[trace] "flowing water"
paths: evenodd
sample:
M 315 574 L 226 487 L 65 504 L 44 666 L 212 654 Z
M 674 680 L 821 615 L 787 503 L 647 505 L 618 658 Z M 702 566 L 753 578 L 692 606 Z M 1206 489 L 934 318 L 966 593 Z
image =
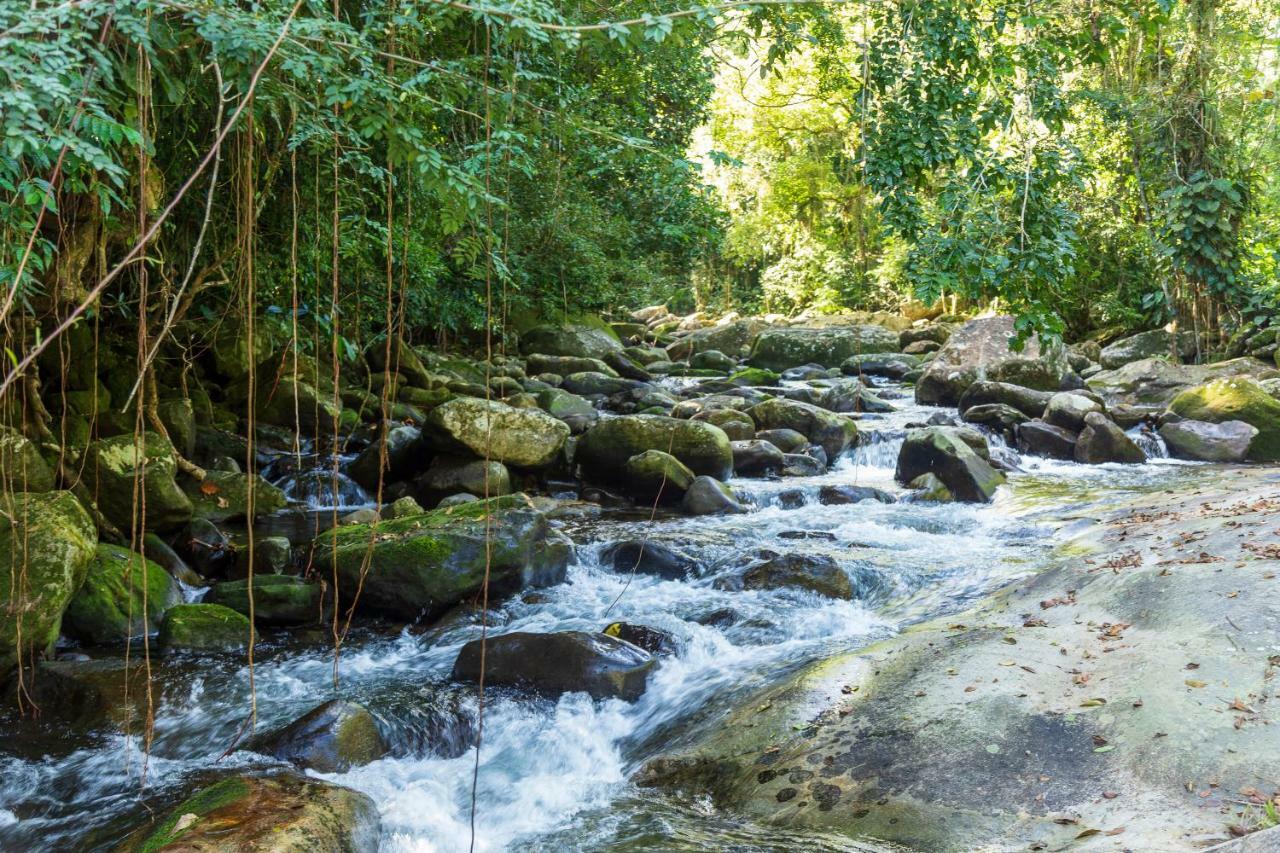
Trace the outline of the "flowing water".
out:
M 816 500 L 822 486 L 857 483 L 904 495 L 891 476 L 905 425 L 935 414 L 900 396 L 897 413 L 862 420 L 863 446 L 840 460 L 822 477 L 731 482 L 753 508 L 745 515 L 710 518 L 661 517 L 651 522 L 632 513 L 585 515 L 560 520 L 578 549 L 566 583 L 504 603 L 490 615 L 490 631 L 598 630 L 616 620 L 662 629 L 674 636 L 679 650 L 664 660 L 635 704 L 571 694 L 554 701 L 493 692 L 487 697 L 475 803 L 475 849 L 556 851 L 614 849 L 883 850 L 874 844 L 750 825 L 701 803 L 679 803 L 633 787 L 627 779 L 642 762 L 677 742 L 690 728 L 809 662 L 887 637 L 910 622 L 961 609 L 976 598 L 1045 564 L 1060 520 L 1096 514 L 1100 505 L 1116 497 L 1186 486 L 1204 473 L 1199 467 L 1158 461 L 1142 466 L 1083 466 L 1026 458 L 991 505 L 865 502 L 825 507 Z M 139 802 L 169 802 L 201 772 L 263 764 L 263 758 L 244 751 L 223 754 L 243 729 L 249 708 L 248 672 L 244 664 L 161 662 L 156 670 L 158 708 L 155 740 L 145 758 L 136 739 L 118 735 L 56 738 L 42 750 L 13 749 L 0 737 L 0 849 L 71 849 L 105 844 L 141 815 Z M 447 683 L 457 650 L 480 631 L 474 620 L 463 617 L 428 630 L 353 634 L 341 651 L 339 695 L 364 702 L 398 735 L 394 756 L 326 779 L 367 792 L 381 808 L 384 851 L 460 851 L 470 847 L 474 750 L 459 746 L 434 753 L 422 750 L 420 734 L 439 728 L 435 710 L 448 705 L 465 718 L 475 712 L 475 697 Z M 325 635 L 266 637 L 255 672 L 258 730 L 270 730 L 333 696 L 334 659 Z M 795 590 L 729 591 L 715 588 L 711 576 L 760 549 L 830 555 L 849 573 L 858 598 L 839 602 Z M 599 552 L 607 542 L 648 537 L 695 555 L 704 571 L 682 582 L 617 573 L 600 565 Z M 331 501 L 331 488 L 312 496 L 313 505 Z M 147 790 L 138 793 L 144 764 Z

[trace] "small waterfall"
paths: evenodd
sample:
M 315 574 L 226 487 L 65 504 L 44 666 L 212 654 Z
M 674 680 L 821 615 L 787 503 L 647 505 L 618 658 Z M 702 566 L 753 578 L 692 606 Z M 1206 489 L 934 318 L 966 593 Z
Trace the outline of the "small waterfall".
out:
M 319 467 L 306 471 L 287 475 L 273 484 L 283 490 L 289 500 L 303 503 L 312 509 L 353 509 L 368 506 L 372 503 L 372 498 L 363 488 L 348 476 L 340 471 L 336 473 L 330 468 Z
M 1166 444 L 1157 431 L 1144 423 L 1140 423 L 1127 431 L 1127 434 L 1143 452 L 1147 459 L 1166 459 L 1170 457 Z
M 896 467 L 898 456 L 905 439 L 905 432 L 900 430 L 869 430 L 861 433 L 859 445 L 852 451 L 852 460 L 857 467 L 892 469 Z

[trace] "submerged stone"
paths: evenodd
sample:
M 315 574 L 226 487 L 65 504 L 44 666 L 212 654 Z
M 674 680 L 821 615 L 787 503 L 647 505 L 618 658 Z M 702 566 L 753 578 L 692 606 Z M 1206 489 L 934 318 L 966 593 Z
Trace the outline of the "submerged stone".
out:
M 552 697 L 571 692 L 585 692 L 597 699 L 616 698 L 633 703 L 644 691 L 649 677 L 656 665 L 654 658 L 643 649 L 606 634 L 566 631 L 546 634 L 516 632 L 489 638 L 486 642 L 484 675 L 486 683 L 495 686 L 522 687 Z M 475 640 L 464 645 L 454 664 L 453 678 L 465 681 L 476 682 L 480 674 L 481 640 Z
M 384 757 L 389 750 L 373 715 L 361 704 L 344 700 L 331 700 L 313 709 L 291 723 L 274 732 L 257 737 L 247 745 L 246 749 L 289 762 L 301 768 L 326 773 L 340 773 Z

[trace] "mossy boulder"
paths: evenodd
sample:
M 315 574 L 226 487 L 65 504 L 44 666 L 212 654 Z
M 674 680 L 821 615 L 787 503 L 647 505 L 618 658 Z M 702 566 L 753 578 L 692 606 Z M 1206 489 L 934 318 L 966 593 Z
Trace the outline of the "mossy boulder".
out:
M 378 849 L 381 826 L 376 803 L 363 793 L 315 779 L 289 774 L 266 776 L 234 776 L 202 788 L 161 817 L 155 825 L 138 831 L 123 846 L 129 853 L 160 853 L 164 851 L 234 851 L 251 850 L 261 853 L 299 853 L 303 851 L 331 851 L 345 853 L 373 853 Z
M 533 509 L 526 496 L 519 494 L 482 501 L 478 500 L 416 515 L 368 524 L 350 524 L 331 530 L 317 539 L 316 565 L 336 565 L 345 603 L 360 583 L 364 585 L 357 605 L 361 610 L 412 620 L 424 615 L 431 617 L 476 594 L 483 587 L 487 553 L 491 595 L 509 594 L 527 586 L 542 586 L 562 581 L 572 546 L 551 528 L 544 514 Z
M 341 421 L 343 409 L 340 399 L 334 400 L 331 389 L 320 390 L 315 386 L 301 379 L 296 380 L 289 376 L 284 376 L 279 381 L 259 386 L 257 418 L 261 423 L 290 428 L 296 427 L 305 433 L 320 432 L 324 434 L 332 433 L 336 424 Z
M 575 373 L 586 372 L 594 372 L 617 378 L 618 373 L 602 359 L 590 357 L 534 354 L 527 357 L 527 370 L 530 375 L 553 374 L 564 376 Z
M 51 647 L 58 635 L 64 610 L 84 580 L 95 553 L 96 530 L 86 511 L 70 492 L 55 491 L 40 493 L 17 492 L 0 497 L 0 593 L 0 675 L 8 672 L 21 660 L 25 662 Z
M 1241 421 L 1254 427 L 1259 431 L 1250 444 L 1247 458 L 1251 461 L 1262 462 L 1280 461 L 1280 401 L 1270 395 L 1258 381 L 1244 376 L 1216 380 L 1180 393 L 1170 404 L 1170 410 L 1183 418 L 1214 423 Z
M 427 418 L 426 433 L 431 443 L 442 450 L 464 450 L 475 457 L 485 458 L 521 468 L 537 468 L 546 466 L 557 458 L 571 430 L 563 421 L 537 409 L 515 408 L 498 402 L 472 398 L 457 398 L 433 410 Z
M 970 385 L 981 380 L 1005 382 L 1042 391 L 1059 391 L 1069 370 L 1066 349 L 1059 344 L 1046 344 L 1034 336 L 1025 341 L 1020 350 L 1013 349 L 1015 338 L 1013 318 L 1006 315 L 969 321 L 954 332 L 925 368 L 916 385 L 916 402 L 932 405 L 956 405 Z
M 253 577 L 253 608 L 255 623 L 262 625 L 296 625 L 319 621 L 322 617 L 321 606 L 323 595 L 319 585 L 296 575 L 266 574 Z M 203 599 L 204 603 L 221 605 L 247 617 L 250 613 L 249 600 L 249 583 L 247 579 L 226 581 L 215 584 Z
M 191 400 L 184 398 L 171 398 L 157 402 L 157 409 L 159 417 L 175 447 L 185 456 L 189 457 L 195 453 L 196 425 L 195 411 Z
M 858 434 L 857 426 L 852 419 L 811 404 L 793 400 L 773 399 L 761 403 L 749 409 L 748 413 L 760 431 L 787 429 L 801 433 L 811 442 L 822 447 L 829 461 L 834 461 L 842 452 L 857 444 Z
M 842 372 L 848 375 L 860 375 L 880 376 L 896 380 L 900 380 L 907 375 L 921 366 L 921 360 L 918 356 L 896 352 L 878 352 L 855 354 L 847 359 L 840 365 Z
M 164 568 L 141 555 L 116 545 L 103 543 L 98 545 L 81 587 L 71 598 L 63 617 L 63 632 L 83 642 L 94 644 L 116 643 L 155 632 L 165 611 L 182 600 L 180 585 Z
M 893 352 L 899 350 L 898 333 L 879 325 L 870 324 L 828 328 L 775 328 L 764 331 L 756 339 L 749 358 L 750 366 L 779 371 L 806 364 L 818 364 L 828 368 L 838 367 L 851 357 L 861 353 L 876 353 Z
M 41 455 L 38 448 L 20 432 L 8 426 L 0 426 L 0 478 L 6 491 L 47 492 L 55 488 L 55 479 L 52 469 Z
M 728 436 L 720 429 L 712 424 L 657 415 L 630 415 L 603 420 L 588 430 L 580 439 L 575 452 L 575 458 L 588 478 L 602 482 L 624 482 L 627 475 L 627 463 L 632 457 L 649 450 L 658 450 L 672 455 L 695 474 L 704 474 L 723 479 L 732 473 L 732 453 Z
M 377 438 L 359 453 L 348 468 L 347 474 L 367 491 L 374 492 L 378 485 L 384 445 L 386 456 L 386 470 L 383 479 L 385 484 L 409 479 L 420 471 L 426 455 L 420 441 L 422 431 L 415 426 L 400 425 L 389 428 L 384 440 L 379 429 Z
M 1093 411 L 1084 416 L 1083 427 L 1077 439 L 1073 456 L 1077 462 L 1088 464 L 1097 464 L 1111 462 L 1129 464 L 1139 464 L 1146 461 L 1146 456 L 1139 446 L 1115 423 L 1102 412 Z
M 957 500 L 969 502 L 989 502 L 999 486 L 1005 482 L 1005 477 L 988 463 L 982 454 L 970 444 L 972 431 L 946 427 L 929 427 L 909 430 L 899 454 L 895 472 L 895 479 L 906 486 L 925 474 L 934 474 Z M 985 452 L 985 441 L 979 435 L 978 440 L 982 442 Z
M 1110 410 L 1120 405 L 1163 409 L 1182 391 L 1217 380 L 1243 376 L 1264 380 L 1280 375 L 1272 365 L 1250 357 L 1242 357 L 1227 361 L 1201 365 L 1176 365 L 1163 358 L 1148 358 L 1128 363 L 1114 370 L 1097 373 L 1088 379 L 1088 387 L 1101 396 Z
M 325 773 L 340 773 L 382 758 L 390 751 L 372 713 L 359 703 L 343 700 L 333 700 L 316 707 L 282 729 L 252 739 L 246 749 L 289 762 L 299 767 Z
M 647 450 L 630 458 L 626 463 L 626 481 L 629 493 L 634 497 L 645 500 L 661 499 L 666 502 L 678 502 L 692 483 L 696 475 L 676 457 L 659 450 Z
M 253 488 L 253 507 L 255 518 L 268 515 L 286 506 L 288 501 L 283 491 L 258 475 L 250 476 L 242 473 L 207 470 L 205 480 L 199 481 L 184 477 L 182 487 L 193 507 L 192 517 L 205 519 L 215 522 L 244 519 L 248 513 L 249 489 Z
M 523 353 L 556 356 L 567 356 L 603 359 L 611 352 L 621 352 L 623 346 L 616 334 L 603 322 L 596 320 L 592 322 L 570 323 L 558 326 L 548 325 L 535 327 L 521 334 L 521 349 Z
M 1166 329 L 1155 329 L 1120 339 L 1101 349 L 1097 360 L 1105 370 L 1112 370 L 1134 361 L 1152 357 L 1169 357 L 1175 351 L 1174 334 Z M 1194 332 L 1184 331 L 1177 334 L 1176 352 L 1180 360 L 1189 360 L 1196 355 L 1196 340 Z
M 135 478 L 141 480 L 145 488 L 146 528 L 154 530 L 164 530 L 178 527 L 191 520 L 193 512 L 192 503 L 176 482 L 176 462 L 172 445 L 159 434 L 144 431 L 140 438 L 132 434 L 116 436 L 95 441 L 87 449 L 84 467 L 84 480 L 104 515 L 121 530 L 129 530 L 134 518 L 134 494 Z
M 220 604 L 197 603 L 193 604 L 177 604 L 165 612 L 159 634 L 159 644 L 165 652 L 193 652 L 200 653 L 240 651 L 247 648 L 250 634 L 250 622 L 246 616 Z
M 428 468 L 415 482 L 418 494 L 423 501 L 433 505 L 443 498 L 462 492 L 481 497 L 491 497 L 507 495 L 512 492 L 512 478 L 507 468 L 502 462 L 442 455 L 436 457 Z
M 696 353 L 711 350 L 715 350 L 731 356 L 745 355 L 754 343 L 758 335 L 769 327 L 767 322 L 761 318 L 751 317 L 724 324 L 696 330 L 684 335 L 678 340 L 667 346 L 666 350 L 671 360 L 686 360 Z

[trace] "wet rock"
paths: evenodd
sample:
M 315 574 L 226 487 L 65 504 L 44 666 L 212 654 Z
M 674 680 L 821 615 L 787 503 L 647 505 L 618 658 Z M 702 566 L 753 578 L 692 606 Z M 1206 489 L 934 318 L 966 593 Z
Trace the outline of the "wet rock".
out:
M 902 349 L 904 354 L 918 357 L 925 356 L 931 353 L 937 352 L 942 346 L 942 344 L 931 340 L 921 340 L 909 344 Z M 903 380 L 905 378 L 920 369 L 916 369 L 903 376 Z
M 950 337 L 953 330 L 951 325 L 943 323 L 918 326 L 909 329 L 905 329 L 899 333 L 899 346 L 904 349 L 914 343 L 927 342 L 945 344 Z
M 1121 339 L 1101 349 L 1096 360 L 1106 370 L 1113 370 L 1131 362 L 1152 357 L 1168 358 L 1175 349 L 1173 333 L 1163 329 L 1156 329 Z M 1180 360 L 1185 361 L 1193 359 L 1196 354 L 1196 339 L 1193 332 L 1184 331 L 1177 334 L 1176 350 Z
M 780 429 L 760 430 L 753 435 L 757 439 L 770 442 L 785 453 L 796 453 L 803 449 L 808 443 L 807 437 L 795 429 Z
M 769 589 L 790 588 L 810 591 L 826 597 L 845 600 L 853 599 L 853 588 L 848 576 L 834 559 L 824 555 L 817 555 L 792 553 L 772 556 L 748 568 L 740 577 L 743 589 Z
M 1173 457 L 1179 458 L 1215 462 L 1243 462 L 1247 457 L 1251 443 L 1259 432 L 1257 428 L 1242 421 L 1225 421 L 1218 424 L 1191 420 L 1164 423 L 1159 432 Z
M 777 473 L 786 464 L 783 452 L 768 441 L 760 440 L 749 441 L 732 441 L 731 446 L 733 453 L 735 475 L 745 477 L 757 477 Z
M 340 401 L 335 402 L 332 389 L 319 390 L 308 382 L 285 376 L 273 384 L 258 383 L 257 419 L 263 424 L 292 429 L 296 428 L 304 434 L 331 434 L 342 415 Z
M 1085 426 L 1076 443 L 1074 457 L 1077 462 L 1088 464 L 1096 464 L 1108 462 L 1128 463 L 1133 464 L 1145 462 L 1145 454 L 1121 428 L 1100 412 L 1090 412 L 1084 419 Z
M 155 632 L 164 612 L 182 600 L 181 591 L 177 583 L 161 566 L 125 548 L 109 544 L 99 544 L 86 573 L 84 582 L 72 597 L 63 616 L 62 629 L 65 634 L 86 643 L 103 645 L 117 643 Z
M 742 387 L 773 387 L 779 385 L 779 376 L 775 371 L 754 367 L 749 367 L 733 372 L 727 381 L 732 385 Z
M 630 458 L 625 465 L 627 487 L 630 494 L 639 499 L 648 501 L 659 499 L 669 503 L 677 502 L 683 497 L 695 478 L 695 474 L 677 458 L 660 450 L 647 450 Z
M 741 513 L 746 511 L 745 507 L 741 504 L 728 486 L 714 478 L 703 475 L 695 478 L 685 493 L 681 502 L 682 510 L 691 515 L 714 515 L 730 513 Z
M 424 504 L 435 505 L 445 497 L 463 492 L 480 497 L 504 496 L 512 492 L 511 474 L 501 462 L 441 455 L 436 457 L 421 476 L 415 482 L 416 492 Z
M 489 638 L 486 643 L 484 676 L 487 685 L 525 688 L 552 697 L 571 692 L 585 692 L 597 699 L 617 698 L 632 703 L 644 693 L 648 678 L 656 665 L 655 659 L 641 648 L 611 636 L 577 631 L 544 634 L 517 632 Z M 481 641 L 475 640 L 463 646 L 453 667 L 453 678 L 474 683 L 480 676 Z
M 840 373 L 839 369 L 833 368 L 826 368 L 819 364 L 807 364 L 781 371 L 780 378 L 786 381 L 810 381 L 825 378 L 832 378 Z
M 804 540 L 827 541 L 836 541 L 835 535 L 825 531 L 789 530 L 778 533 L 778 538 L 786 540 Z
M 631 415 L 604 420 L 589 429 L 580 439 L 575 452 L 575 459 L 588 478 L 605 483 L 624 481 L 626 474 L 626 463 L 630 458 L 647 450 L 658 450 L 672 455 L 696 474 L 725 478 L 731 473 L 733 460 L 729 439 L 722 430 L 710 424 L 655 415 Z
M 257 475 L 250 477 L 246 474 L 207 470 L 205 479 L 199 482 L 184 476 L 182 487 L 191 504 L 193 517 L 206 519 L 215 523 L 246 518 L 252 490 L 253 513 L 256 518 L 268 515 L 286 506 L 288 502 L 282 490 Z M 148 521 L 151 514 L 151 507 L 148 501 L 147 509 Z
M 849 358 L 860 353 L 892 352 L 898 349 L 898 334 L 880 325 L 853 325 L 839 328 L 806 328 L 798 327 L 765 329 L 756 339 L 748 360 L 752 366 L 776 370 L 783 370 L 805 364 L 814 363 L 827 367 L 838 367 Z
M 1028 420 L 1027 416 L 1021 411 L 1003 403 L 990 403 L 972 406 L 963 412 L 962 417 L 964 421 L 984 426 L 994 432 L 1012 439 L 1017 427 Z
M 564 376 L 562 387 L 565 391 L 584 396 L 609 396 L 635 390 L 645 387 L 645 383 L 638 380 L 607 376 L 603 374 L 592 372 L 583 372 Z
M 743 412 L 730 409 L 712 409 L 697 413 L 690 419 L 713 424 L 723 430 L 731 442 L 749 441 L 755 437 L 755 423 Z
M 175 478 L 177 469 L 172 445 L 156 433 L 146 432 L 136 442 L 133 434 L 116 436 L 95 441 L 87 449 L 83 468 L 86 485 L 95 496 L 102 513 L 120 530 L 129 530 L 134 517 L 133 502 L 135 477 L 145 477 L 146 522 L 148 529 L 163 530 L 179 527 L 191 519 L 193 510 L 190 499 L 178 486 Z
M 988 502 L 1005 479 L 966 442 L 966 437 L 961 430 L 945 427 L 929 427 L 909 430 L 898 458 L 895 478 L 899 483 L 908 484 L 923 474 L 932 473 L 942 481 L 957 500 L 969 502 Z
M 253 607 L 255 623 L 262 625 L 298 625 L 317 622 L 322 618 L 321 605 L 323 595 L 319 585 L 297 576 L 276 574 L 256 575 L 253 580 Z M 203 603 L 223 605 L 247 617 L 250 612 L 248 579 L 216 583 L 203 598 Z
M 536 409 L 518 409 L 498 402 L 469 398 L 457 398 L 433 410 L 428 417 L 425 433 L 432 444 L 443 450 L 464 450 L 472 455 L 522 468 L 538 468 L 548 465 L 558 457 L 571 430 L 563 421 Z
M 1104 408 L 1101 404 L 1083 395 L 1070 392 L 1060 392 L 1051 398 L 1044 410 L 1043 419 L 1046 423 L 1073 432 L 1079 432 L 1085 428 L 1085 417 L 1092 412 L 1102 412 Z
M 193 652 L 198 653 L 235 652 L 247 648 L 251 629 L 249 621 L 244 615 L 221 605 L 200 603 L 196 604 L 178 604 L 166 610 L 159 632 L 159 646 L 166 652 Z
M 1035 335 L 1026 341 L 1021 351 L 1013 351 L 1009 346 L 1014 336 L 1012 317 L 999 316 L 969 321 L 955 331 L 924 370 L 916 385 L 916 400 L 922 404 L 956 405 L 970 385 L 979 380 L 999 381 L 1043 391 L 1058 391 L 1069 368 L 1064 348 L 1060 346 L 1043 346 Z M 1040 413 L 1023 411 L 1031 417 Z M 983 402 L 1005 402 L 1000 399 Z
M 386 470 L 383 479 L 384 483 L 403 481 L 410 479 L 420 471 L 424 455 L 420 442 L 422 432 L 418 427 L 403 425 L 389 429 L 385 440 L 386 456 Z M 377 488 L 382 457 L 384 441 L 380 434 L 374 441 L 362 450 L 347 470 L 348 475 L 362 487 L 371 492 Z
M 1078 434 L 1057 426 L 1050 425 L 1040 420 L 1032 420 L 1018 426 L 1016 435 L 1018 450 L 1025 454 L 1069 461 L 1075 459 L 1075 447 Z
M 958 407 L 961 413 L 978 405 L 999 404 L 1007 405 L 1021 412 L 1029 418 L 1039 418 L 1052 398 L 1054 393 L 1027 388 L 1005 382 L 977 381 L 968 387 L 959 400 Z
M 289 762 L 301 768 L 326 773 L 341 773 L 384 757 L 389 750 L 373 715 L 363 705 L 345 700 L 331 700 L 311 710 L 293 722 L 274 732 L 254 738 L 245 749 Z
M 1206 365 L 1175 365 L 1162 358 L 1150 358 L 1128 363 L 1117 369 L 1096 374 L 1089 379 L 1088 386 L 1102 397 L 1109 410 L 1121 405 L 1164 409 L 1182 391 L 1220 379 L 1249 376 L 1262 380 L 1278 376 L 1275 366 L 1252 358 L 1245 357 Z
M 650 540 L 628 540 L 611 544 L 601 551 L 600 563 L 619 573 L 628 574 L 632 572 L 657 576 L 669 580 L 683 580 L 698 572 L 699 564 L 694 558 L 665 544 Z
M 614 622 L 605 627 L 602 633 L 607 636 L 614 637 L 636 646 L 653 655 L 658 656 L 674 654 L 678 649 L 675 637 L 668 632 L 644 626 L 621 622 Z
M 915 493 L 912 498 L 919 500 L 942 503 L 953 502 L 955 498 L 951 491 L 941 479 L 932 473 L 926 473 L 912 480 L 908 485 Z
M 527 356 L 527 370 L 530 375 L 555 374 L 561 377 L 576 373 L 592 372 L 611 377 L 618 377 L 617 372 L 604 361 L 598 358 L 535 354 Z
M 895 496 L 885 491 L 874 487 L 843 484 L 823 486 L 819 491 L 819 502 L 824 505 L 835 505 L 854 504 L 869 500 L 887 504 L 896 502 Z
M 732 372 L 737 366 L 737 360 L 717 350 L 711 349 L 692 354 L 689 359 L 690 366 L 694 368 L 715 370 L 726 373 Z
M 254 850 L 263 853 L 285 853 L 289 851 L 332 851 L 344 853 L 376 853 L 382 831 L 377 806 L 367 795 L 333 784 L 289 774 L 266 776 L 235 776 L 204 787 L 169 811 L 156 825 L 137 831 L 123 847 L 134 853 L 159 853 L 163 851 L 220 851 Z
M 1270 395 L 1256 380 L 1244 376 L 1227 379 L 1219 379 L 1180 393 L 1170 404 L 1170 411 L 1186 419 L 1220 423 L 1231 421 L 1241 421 L 1256 428 L 1258 432 L 1249 445 L 1248 460 L 1258 462 L 1280 461 L 1280 401 Z
M 52 470 L 35 445 L 17 430 L 7 426 L 0 426 L 0 480 L 7 492 L 46 492 L 55 488 L 55 478 Z
M 246 539 L 232 544 L 235 550 L 235 565 L 233 570 L 226 572 L 229 577 L 242 578 L 247 577 L 251 565 L 255 574 L 266 575 L 283 573 L 292 566 L 292 546 L 290 540 L 283 536 L 256 536 L 251 550 Z
M 526 496 L 518 494 L 441 508 L 426 513 L 369 524 L 347 525 L 321 534 L 316 541 L 316 565 L 329 566 L 334 559 L 343 590 L 364 586 L 357 606 L 362 610 L 408 620 L 437 615 L 479 591 L 484 581 L 488 554 L 491 595 L 500 596 L 531 586 L 544 586 L 562 581 L 572 547 L 565 539 L 551 528 L 544 514 L 533 510 Z
M 784 463 L 780 474 L 785 477 L 809 477 L 820 476 L 826 472 L 826 465 L 822 462 L 809 455 L 801 453 L 789 453 L 784 455 Z
M 599 413 L 589 401 L 582 397 L 560 388 L 549 388 L 538 391 L 536 395 L 539 407 L 553 417 L 565 422 L 574 434 L 580 433 L 599 419 Z
M 536 327 L 523 333 L 520 342 L 522 352 L 558 356 L 568 356 L 604 359 L 609 353 L 622 351 L 623 347 L 616 335 L 601 323 L 594 322 L 581 324 L 572 323 L 553 326 L 549 325 Z
M 895 411 L 894 406 L 857 381 L 844 381 L 834 383 L 820 394 L 816 404 L 824 408 L 837 413 L 885 413 Z
M 858 433 L 856 424 L 846 416 L 827 411 L 816 406 L 790 400 L 774 399 L 753 406 L 748 412 L 759 430 L 791 429 L 801 433 L 813 443 L 821 446 L 830 460 L 836 458 L 846 450 L 856 444 Z
M 920 360 L 916 355 L 895 352 L 873 353 L 857 354 L 850 357 L 841 364 L 841 371 L 848 375 L 858 376 L 865 375 L 886 377 L 895 380 L 900 380 L 912 371 L 921 367 Z

